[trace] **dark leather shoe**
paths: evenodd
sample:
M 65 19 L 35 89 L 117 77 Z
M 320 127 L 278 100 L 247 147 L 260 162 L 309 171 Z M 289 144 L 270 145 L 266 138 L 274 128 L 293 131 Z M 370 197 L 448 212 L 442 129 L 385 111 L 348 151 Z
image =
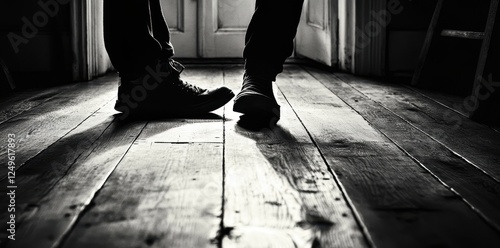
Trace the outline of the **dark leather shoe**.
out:
M 234 102 L 233 111 L 245 114 L 248 117 L 253 117 L 258 118 L 263 117 L 275 119 L 277 123 L 280 117 L 280 107 L 275 98 L 272 89 L 272 81 L 256 76 L 249 75 L 245 73 L 244 75 L 242 89 L 236 97 Z
M 118 90 L 118 99 L 115 105 L 115 109 L 123 113 L 124 117 L 140 115 L 153 117 L 159 116 L 198 115 L 208 113 L 222 107 L 234 97 L 234 93 L 228 88 L 223 86 L 213 89 L 204 89 L 186 82 L 180 79 L 180 74 L 184 68 L 181 64 L 173 60 L 169 59 L 168 61 L 162 61 L 157 64 L 156 68 L 147 68 L 148 73 L 137 79 L 124 81 L 123 77 Z

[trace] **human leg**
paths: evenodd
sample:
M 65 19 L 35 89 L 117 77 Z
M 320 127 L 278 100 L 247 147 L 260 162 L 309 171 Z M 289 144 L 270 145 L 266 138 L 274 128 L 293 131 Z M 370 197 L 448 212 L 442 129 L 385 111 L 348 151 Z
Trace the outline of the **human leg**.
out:
M 161 4 L 160 5 L 160 0 L 150 0 L 151 17 L 153 29 L 153 35 L 155 39 L 159 42 L 162 47 L 162 55 L 165 57 L 170 58 L 174 56 L 174 48 L 171 42 L 171 38 L 169 29 L 164 17 Z
M 130 78 L 143 74 L 146 66 L 152 64 L 159 56 L 162 50 L 162 45 L 152 36 L 152 26 L 149 1 L 145 0 L 104 0 L 104 36 L 106 49 L 113 65 L 118 71 L 121 77 Z
M 293 40 L 296 34 L 299 21 L 302 9 L 303 0 L 256 0 L 256 8 L 254 14 L 248 27 L 245 39 L 245 47 L 243 55 L 245 62 L 245 69 L 247 73 L 254 75 L 261 75 L 274 81 L 276 76 L 283 70 L 283 62 L 293 53 Z
M 233 110 L 256 118 L 260 116 L 273 119 L 276 121 L 280 119 L 280 107 L 277 102 L 272 91 L 272 82 L 276 80 L 276 76 L 282 71 L 284 62 L 293 52 L 293 43 L 302 10 L 303 0 L 257 0 L 255 12 L 249 25 L 245 39 L 246 42 L 244 51 L 245 67 L 242 89 L 236 98 Z
M 130 0 L 126 1 L 112 0 L 105 0 L 105 38 L 106 48 L 113 64 L 120 74 L 121 82 L 118 91 L 118 98 L 115 109 L 123 113 L 122 117 L 145 115 L 149 117 L 161 115 L 178 115 L 207 113 L 222 106 L 230 100 L 234 95 L 227 87 L 221 87 L 211 90 L 203 89 L 187 83 L 180 78 L 180 74 L 185 67 L 170 58 L 173 56 L 173 48 L 170 42 L 170 34 L 162 13 L 159 0 Z

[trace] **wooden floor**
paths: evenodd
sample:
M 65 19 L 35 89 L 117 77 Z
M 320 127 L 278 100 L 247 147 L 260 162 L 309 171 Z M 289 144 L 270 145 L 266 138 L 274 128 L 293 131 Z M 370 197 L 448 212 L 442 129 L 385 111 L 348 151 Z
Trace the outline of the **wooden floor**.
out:
M 187 119 L 166 119 L 125 123 L 116 120 L 113 108 L 118 80 L 116 75 L 109 75 L 91 82 L 17 93 L 0 100 L 0 159 L 1 247 L 73 248 L 86 247 L 274 247 L 278 248 L 299 247 L 395 247 L 500 247 L 500 132 L 474 122 L 446 106 L 451 101 L 437 101 L 433 93 L 428 94 L 397 84 L 387 84 L 339 73 L 335 74 L 305 66 L 289 65 L 279 77 L 276 85 L 278 99 L 282 108 L 282 118 L 277 127 L 254 132 L 237 126 L 239 114 L 232 112 L 232 103 L 210 115 Z M 242 66 L 199 66 L 188 66 L 183 79 L 207 87 L 223 84 L 238 92 L 241 82 Z M 8 179 L 8 134 L 16 134 L 15 181 L 12 185 Z M 8 239 L 9 206 L 13 184 L 15 188 L 16 225 L 15 242 Z

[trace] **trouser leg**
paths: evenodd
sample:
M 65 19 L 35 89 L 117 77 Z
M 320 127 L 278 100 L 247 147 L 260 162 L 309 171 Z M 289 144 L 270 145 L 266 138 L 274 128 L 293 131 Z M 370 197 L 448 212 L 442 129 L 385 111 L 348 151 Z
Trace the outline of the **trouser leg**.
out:
M 245 47 L 243 55 L 245 59 L 245 69 L 247 73 L 260 75 L 274 81 L 276 75 L 283 71 L 283 62 L 293 53 L 293 40 L 296 34 L 297 28 L 302 10 L 303 0 L 256 0 L 256 8 L 246 33 L 245 42 Z
M 119 72 L 121 76 L 134 77 L 141 75 L 143 73 L 146 66 L 154 64 L 161 54 L 169 51 L 173 56 L 173 50 L 170 44 L 170 36 L 167 25 L 164 20 L 160 20 L 163 16 L 159 7 L 159 0 L 104 0 L 104 36 L 106 49 L 113 65 Z
M 160 0 L 150 0 L 150 5 L 153 30 L 153 35 L 158 42 L 159 42 L 162 47 L 162 53 L 164 57 L 171 58 L 174 54 L 174 49 L 171 43 L 171 38 L 169 29 L 164 17 L 161 4 L 160 5 Z

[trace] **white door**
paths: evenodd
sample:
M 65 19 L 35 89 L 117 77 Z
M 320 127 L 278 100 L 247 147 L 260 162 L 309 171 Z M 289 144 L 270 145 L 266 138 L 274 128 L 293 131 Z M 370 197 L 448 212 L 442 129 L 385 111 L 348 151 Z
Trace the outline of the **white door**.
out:
M 305 57 L 330 66 L 336 66 L 338 62 L 337 40 L 338 6 L 338 0 L 305 0 L 300 23 L 296 37 L 296 48 L 295 52 L 298 57 Z
M 191 58 L 198 57 L 197 34 L 198 30 L 197 25 L 197 1 L 193 0 L 161 0 L 161 2 L 163 13 L 171 31 L 171 41 L 174 46 L 176 57 Z
M 242 57 L 245 33 L 255 8 L 255 0 L 201 0 L 200 12 L 202 16 L 200 30 L 200 54 L 204 57 L 212 58 L 231 57 Z
M 189 58 L 241 58 L 243 53 L 245 32 L 248 24 L 254 11 L 255 0 L 161 0 L 165 17 L 172 33 L 172 42 L 175 49 L 176 57 Z

